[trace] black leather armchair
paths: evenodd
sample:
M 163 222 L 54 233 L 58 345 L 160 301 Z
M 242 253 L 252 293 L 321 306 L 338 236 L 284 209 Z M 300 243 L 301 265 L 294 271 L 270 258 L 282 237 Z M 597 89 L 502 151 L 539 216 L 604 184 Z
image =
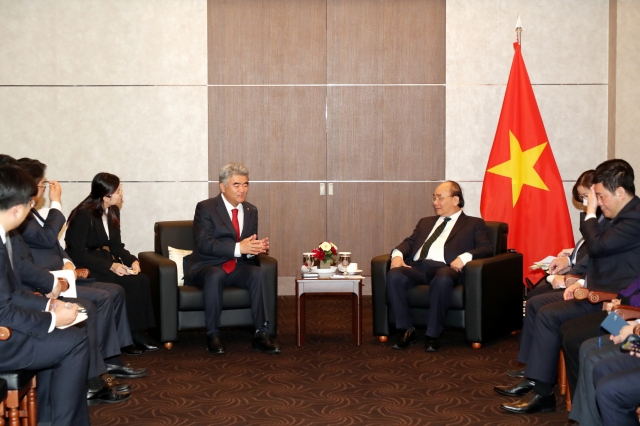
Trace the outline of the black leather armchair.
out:
M 480 348 L 482 342 L 518 330 L 522 327 L 523 273 L 523 256 L 519 253 L 507 252 L 507 244 L 508 224 L 500 222 L 487 222 L 490 238 L 494 247 L 494 256 L 471 261 L 466 264 L 458 284 L 454 289 L 450 308 L 445 322 L 445 326 L 465 330 L 467 341 L 471 342 L 474 348 Z M 390 266 L 390 254 L 374 257 L 371 262 L 372 276 L 373 334 L 379 337 L 380 341 L 385 341 L 394 327 L 395 319 L 387 301 L 386 288 L 386 274 Z M 409 294 L 411 315 L 416 326 L 426 326 L 426 320 L 429 308 L 429 285 L 421 285 L 413 288 Z
M 201 288 L 193 286 L 177 286 L 177 264 L 168 258 L 168 246 L 192 251 L 194 243 L 192 231 L 193 221 L 168 221 L 155 223 L 154 230 L 155 237 L 154 252 L 139 252 L 140 267 L 150 278 L 152 300 L 156 319 L 156 335 L 166 348 L 171 348 L 174 342 L 178 340 L 178 331 L 205 328 L 204 304 Z M 221 327 L 253 327 L 250 298 L 248 291 L 235 287 L 225 287 L 223 294 L 221 321 Z M 268 291 L 263 296 L 266 300 L 268 317 L 277 319 L 277 260 L 261 253 L 257 258 L 258 265 L 266 270 Z M 269 322 L 269 332 L 274 338 L 277 334 L 277 320 Z

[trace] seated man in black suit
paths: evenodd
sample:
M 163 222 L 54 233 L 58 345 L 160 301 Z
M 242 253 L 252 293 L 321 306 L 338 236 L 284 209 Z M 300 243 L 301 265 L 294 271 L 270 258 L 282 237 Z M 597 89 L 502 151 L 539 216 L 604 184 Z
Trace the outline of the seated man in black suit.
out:
M 625 160 L 607 160 L 597 167 L 588 199 L 587 215 L 580 228 L 589 256 L 586 278 L 568 286 L 559 301 L 556 293 L 548 293 L 532 298 L 527 305 L 521 346 L 517 360 L 526 364 L 525 377 L 513 386 L 497 386 L 493 389 L 500 394 L 511 396 L 524 396 L 521 400 L 511 404 L 502 404 L 501 408 L 507 411 L 523 414 L 555 410 L 556 403 L 553 388 L 557 372 L 558 356 L 561 345 L 560 327 L 569 321 L 602 310 L 602 304 L 592 304 L 585 300 L 574 300 L 573 291 L 585 284 L 590 290 L 618 293 L 633 282 L 640 274 L 640 198 L 635 196 L 634 171 Z M 607 220 L 597 221 L 596 212 L 598 205 Z
M 250 292 L 252 317 L 256 331 L 252 345 L 254 349 L 267 353 L 281 353 L 280 348 L 276 341 L 270 337 L 267 331 L 267 322 L 278 320 L 274 318 L 267 318 L 263 293 L 265 292 L 266 278 L 264 271 L 255 263 L 253 257 L 268 251 L 269 246 L 268 239 L 257 239 L 258 227 L 258 209 L 245 200 L 249 187 L 248 169 L 240 163 L 229 163 L 220 170 L 219 179 L 220 195 L 200 202 L 196 206 L 193 229 L 196 246 L 189 259 L 185 283 L 203 288 L 207 334 L 207 348 L 211 354 L 224 354 L 226 351 L 219 332 L 223 287 L 233 286 L 245 289 Z
M 412 235 L 406 239 L 393 250 L 390 270 L 386 278 L 387 293 L 396 321 L 396 327 L 404 331 L 402 336 L 392 349 L 402 349 L 417 342 L 416 332 L 410 315 L 407 294 L 413 286 L 429 284 L 430 304 L 425 340 L 425 350 L 431 352 L 439 350 L 439 339 L 443 330 L 454 287 L 466 263 L 473 259 L 489 257 L 493 252 L 486 225 L 482 219 L 468 216 L 461 210 L 464 205 L 463 195 L 460 187 L 456 182 L 448 181 L 439 185 L 432 196 L 432 200 L 437 216 L 425 217 L 419 221 Z
M 600 360 L 594 367 L 593 378 L 593 385 L 595 386 L 597 406 L 601 416 L 603 426 L 617 426 L 638 425 L 638 419 L 637 408 L 640 403 L 640 358 L 635 354 L 620 354 Z
M 22 168 L 0 165 L 0 324 L 12 328 L 12 336 L 5 341 L 0 341 L 0 370 L 31 370 L 35 371 L 51 369 L 50 389 L 52 406 L 52 425 L 89 425 L 90 421 L 85 398 L 88 362 L 88 348 L 85 334 L 74 326 L 62 330 L 55 327 L 70 325 L 75 320 L 78 308 L 75 304 L 62 302 L 36 295 L 27 291 L 22 291 L 13 271 L 11 262 L 12 246 L 5 233 L 18 227 L 28 213 L 33 204 L 32 197 L 37 191 L 36 184 Z

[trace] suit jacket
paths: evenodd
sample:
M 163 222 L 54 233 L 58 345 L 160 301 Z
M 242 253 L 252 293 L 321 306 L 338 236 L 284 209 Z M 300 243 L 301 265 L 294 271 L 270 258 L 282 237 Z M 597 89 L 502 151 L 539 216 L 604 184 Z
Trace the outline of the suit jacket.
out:
M 44 221 L 44 226 L 40 225 L 33 213 L 30 213 L 20 226 L 18 227 L 18 231 L 29 248 L 36 264 L 47 270 L 62 270 L 64 263 L 63 258 L 72 259 L 64 250 L 59 243 L 58 236 L 66 220 L 62 212 L 56 209 L 50 209 L 47 217 Z
M 13 252 L 13 271 L 18 281 L 23 285 L 27 286 L 30 290 L 46 294 L 51 292 L 56 281 L 53 275 L 47 270 L 37 265 L 28 246 L 22 238 L 17 230 L 12 230 L 6 236 L 11 239 Z
M 12 328 L 12 336 L 7 341 L 0 341 L 0 371 L 19 369 L 25 369 L 33 363 L 34 353 L 33 339 L 47 334 L 52 320 L 51 314 L 42 311 L 46 305 L 46 299 L 23 291 L 11 268 L 5 244 L 0 239 L 0 325 Z
M 445 261 L 448 265 L 458 256 L 466 252 L 471 253 L 474 259 L 489 257 L 493 255 L 493 247 L 489 239 L 488 231 L 485 222 L 480 218 L 467 216 L 464 212 L 461 212 L 444 245 L 444 255 Z M 414 258 L 415 254 L 419 251 L 434 227 L 439 216 L 421 218 L 411 236 L 407 238 L 395 248 L 403 254 L 403 258 L 410 261 Z
M 599 222 L 592 219 L 584 221 L 580 226 L 580 230 L 585 240 L 589 256 L 589 262 L 587 268 L 587 285 L 588 289 L 617 293 L 632 283 L 640 274 L 640 199 L 636 195 L 618 214 L 615 218 Z
M 113 263 L 123 262 L 126 266 L 130 266 L 138 259 L 127 250 L 121 240 L 120 229 L 113 226 L 112 222 L 108 222 L 109 236 L 107 236 L 101 217 L 94 216 L 89 210 L 78 209 L 76 215 L 68 225 L 65 238 L 67 252 L 77 268 L 85 268 L 103 275 L 108 274 Z M 114 209 L 116 216 L 120 217 L 118 206 L 111 206 L 110 209 Z M 108 251 L 103 249 L 106 245 L 109 249 Z
M 220 266 L 227 261 L 234 258 L 234 254 L 236 242 L 236 233 L 221 194 L 217 196 L 197 203 L 194 217 L 193 232 L 195 247 L 189 258 L 187 275 L 193 275 L 204 266 Z M 244 220 L 240 240 L 247 238 L 254 234 L 258 235 L 258 209 L 247 201 L 243 202 Z M 237 258 L 237 262 L 255 264 L 254 258 L 248 258 L 243 254 L 241 258 Z

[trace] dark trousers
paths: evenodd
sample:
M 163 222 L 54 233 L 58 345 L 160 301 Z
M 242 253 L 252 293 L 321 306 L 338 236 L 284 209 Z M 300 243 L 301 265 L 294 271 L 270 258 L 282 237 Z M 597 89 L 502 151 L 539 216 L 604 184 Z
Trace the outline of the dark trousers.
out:
M 260 267 L 250 264 L 238 263 L 233 271 L 229 275 L 219 266 L 206 266 L 200 269 L 193 274 L 190 281 L 192 285 L 202 288 L 205 307 L 205 321 L 208 335 L 219 331 L 223 292 L 224 287 L 232 286 L 247 290 L 250 294 L 252 318 L 256 330 L 263 328 L 265 321 L 272 320 L 266 317 L 266 310 L 265 301 L 263 296 L 266 292 L 266 274 Z
M 596 388 L 596 399 L 604 426 L 637 426 L 639 422 L 636 409 L 640 401 L 640 358 L 623 353 L 603 359 L 594 366 L 593 382 Z
M 132 275 L 119 276 L 112 272 L 92 271 L 92 277 L 95 277 L 98 281 L 116 284 L 122 287 L 126 296 L 126 306 L 128 321 L 132 332 L 144 330 L 155 327 L 155 320 L 152 306 L 150 285 L 148 277 L 143 273 Z
M 593 305 L 585 300 L 562 300 L 563 296 L 559 293 L 550 292 L 535 297 L 528 301 L 526 309 L 522 340 L 518 357 L 519 362 L 526 363 L 525 377 L 547 383 L 554 383 L 556 378 L 559 353 L 561 348 L 560 328 L 566 321 L 600 311 L 602 308 L 601 304 Z
M 50 417 L 52 426 L 81 426 L 90 425 L 89 415 L 86 400 L 86 388 L 88 361 L 88 347 L 84 332 L 74 327 L 70 327 L 63 330 L 55 330 L 41 338 L 33 338 L 35 362 L 27 368 L 31 370 L 44 370 L 50 374 L 48 386 L 50 397 Z M 43 384 L 38 382 L 38 391 Z
M 457 282 L 460 274 L 442 262 L 429 260 L 408 263 L 411 268 L 403 267 L 393 268 L 388 271 L 386 278 L 387 295 L 396 319 L 396 329 L 407 329 L 413 327 L 413 322 L 409 310 L 409 292 L 415 285 L 429 285 L 429 311 L 427 322 L 426 336 L 438 338 L 444 329 L 445 320 L 451 301 L 453 289 Z
M 580 348 L 583 343 L 589 339 L 603 334 L 608 341 L 609 335 L 604 331 L 600 331 L 600 325 L 609 312 L 604 311 L 600 311 L 572 320 L 568 321 L 561 326 L 560 330 L 567 374 L 571 395 L 575 395 L 580 367 Z

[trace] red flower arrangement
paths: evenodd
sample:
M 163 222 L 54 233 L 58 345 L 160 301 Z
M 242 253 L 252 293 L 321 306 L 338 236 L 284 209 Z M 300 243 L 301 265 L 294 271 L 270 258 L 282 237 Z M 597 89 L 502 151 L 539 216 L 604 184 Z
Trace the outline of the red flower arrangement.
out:
M 319 244 L 318 248 L 312 249 L 313 257 L 322 262 L 332 262 L 335 260 L 334 257 L 337 256 L 337 247 L 332 243 L 326 241 Z

